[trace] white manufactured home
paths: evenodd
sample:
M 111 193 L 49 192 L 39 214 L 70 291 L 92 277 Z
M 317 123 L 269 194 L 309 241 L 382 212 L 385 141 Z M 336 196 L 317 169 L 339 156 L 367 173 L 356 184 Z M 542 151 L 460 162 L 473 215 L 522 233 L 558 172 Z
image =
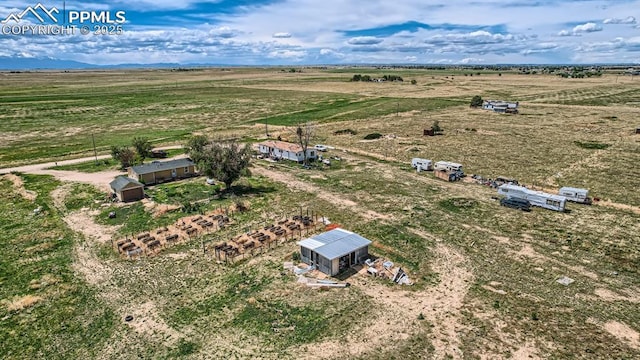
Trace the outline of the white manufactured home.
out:
M 260 154 L 275 159 L 284 159 L 298 162 L 300 163 L 304 161 L 303 148 L 298 144 L 291 143 L 280 141 L 266 141 L 258 144 L 258 147 Z M 317 159 L 317 150 L 314 148 L 308 148 L 306 151 L 308 160 L 312 161 Z
M 463 171 L 463 166 L 462 164 L 445 161 L 438 161 L 437 163 L 436 161 L 434 168 L 435 170 L 446 171 L 450 171 L 454 172 Z
M 428 171 L 433 170 L 433 164 L 432 160 L 420 158 L 413 158 L 411 163 L 413 168 L 418 170 L 419 171 Z
M 588 195 L 588 190 L 579 188 L 567 187 L 563 187 L 559 189 L 559 195 L 566 197 L 568 201 L 571 201 L 579 203 L 588 204 L 592 204 L 592 199 Z
M 528 200 L 531 205 L 562 212 L 565 210 L 565 206 L 567 199 L 563 196 L 533 190 L 520 186 L 509 184 L 505 184 L 498 187 L 498 193 L 507 197 Z

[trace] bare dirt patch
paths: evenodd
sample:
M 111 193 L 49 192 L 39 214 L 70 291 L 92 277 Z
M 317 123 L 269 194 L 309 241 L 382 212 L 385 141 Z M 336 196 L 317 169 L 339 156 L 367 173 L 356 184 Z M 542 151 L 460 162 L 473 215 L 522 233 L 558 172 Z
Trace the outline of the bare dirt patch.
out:
M 3 301 L 6 306 L 8 311 L 19 311 L 30 307 L 44 299 L 38 296 L 29 295 L 25 295 L 27 296 L 13 298 L 12 300 L 8 300 Z
M 33 202 L 36 199 L 37 195 L 34 191 L 26 190 L 22 178 L 14 174 L 7 174 L 2 176 L 3 178 L 8 180 L 12 182 L 14 187 L 15 191 L 26 200 Z
M 622 342 L 626 344 L 634 349 L 640 349 L 640 334 L 635 330 L 629 326 L 621 322 L 615 321 L 608 321 L 602 326 L 605 330 Z
M 625 301 L 635 303 L 640 303 L 640 299 L 637 297 L 629 297 L 621 295 L 613 291 L 603 288 L 597 288 L 594 292 L 601 300 L 609 302 L 618 301 Z
M 162 318 L 159 317 L 159 313 L 154 303 L 149 301 L 134 307 L 126 314 L 133 316 L 133 320 L 127 323 L 132 329 L 139 333 L 148 335 L 153 337 L 157 336 L 166 337 L 167 342 L 172 343 L 182 337 L 180 333 L 167 325 Z

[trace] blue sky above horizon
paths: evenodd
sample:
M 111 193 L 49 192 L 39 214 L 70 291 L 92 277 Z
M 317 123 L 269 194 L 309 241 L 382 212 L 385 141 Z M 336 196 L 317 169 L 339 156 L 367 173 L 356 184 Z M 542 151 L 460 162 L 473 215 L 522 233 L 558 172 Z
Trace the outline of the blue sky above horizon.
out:
M 78 61 L 98 65 L 168 63 L 192 64 L 273 65 L 388 63 L 438 64 L 599 63 L 640 63 L 640 26 L 638 21 L 640 0 L 530 0 L 413 0 L 391 1 L 378 0 L 360 1 L 338 0 L 171 0 L 113 1 L 91 0 L 87 2 L 66 1 L 66 9 L 102 11 L 126 11 L 123 35 L 0 35 L 0 56 L 15 58 L 49 58 Z M 37 1 L 6 0 L 0 6 L 0 20 L 35 5 Z M 41 1 L 45 7 L 63 9 L 63 1 Z

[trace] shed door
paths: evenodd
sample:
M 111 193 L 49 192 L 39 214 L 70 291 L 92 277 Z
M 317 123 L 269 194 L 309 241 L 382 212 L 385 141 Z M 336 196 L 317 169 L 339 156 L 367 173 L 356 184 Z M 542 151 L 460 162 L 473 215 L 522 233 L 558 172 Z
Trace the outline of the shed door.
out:
M 175 168 L 171 170 L 171 175 L 174 179 L 177 175 L 176 170 Z
M 121 194 L 121 200 L 124 202 L 131 201 L 135 201 L 143 198 L 143 189 L 141 188 L 135 188 L 133 189 L 123 190 Z

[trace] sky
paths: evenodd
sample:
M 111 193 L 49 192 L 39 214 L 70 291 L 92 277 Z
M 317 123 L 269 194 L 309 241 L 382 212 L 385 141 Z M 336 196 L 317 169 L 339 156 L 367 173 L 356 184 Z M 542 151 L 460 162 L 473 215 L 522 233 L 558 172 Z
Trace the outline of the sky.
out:
M 559 64 L 640 63 L 640 0 L 369 0 L 365 1 L 345 0 L 130 0 L 52 1 L 41 1 L 45 9 L 58 8 L 57 23 L 47 20 L 43 25 L 30 12 L 18 20 L 9 19 L 4 23 L 0 37 L 0 56 L 19 60 L 26 58 L 48 58 L 102 65 L 170 63 L 177 64 L 262 65 L 399 64 Z M 118 24 L 99 23 L 95 21 L 75 22 L 76 30 L 74 34 L 46 35 L 19 32 L 22 26 L 35 25 L 57 26 L 67 20 L 62 11 L 108 12 L 111 20 L 125 20 Z M 0 4 L 0 19 L 19 14 L 38 1 L 4 0 Z M 86 25 L 92 31 L 104 25 L 122 34 L 82 34 L 77 30 Z

